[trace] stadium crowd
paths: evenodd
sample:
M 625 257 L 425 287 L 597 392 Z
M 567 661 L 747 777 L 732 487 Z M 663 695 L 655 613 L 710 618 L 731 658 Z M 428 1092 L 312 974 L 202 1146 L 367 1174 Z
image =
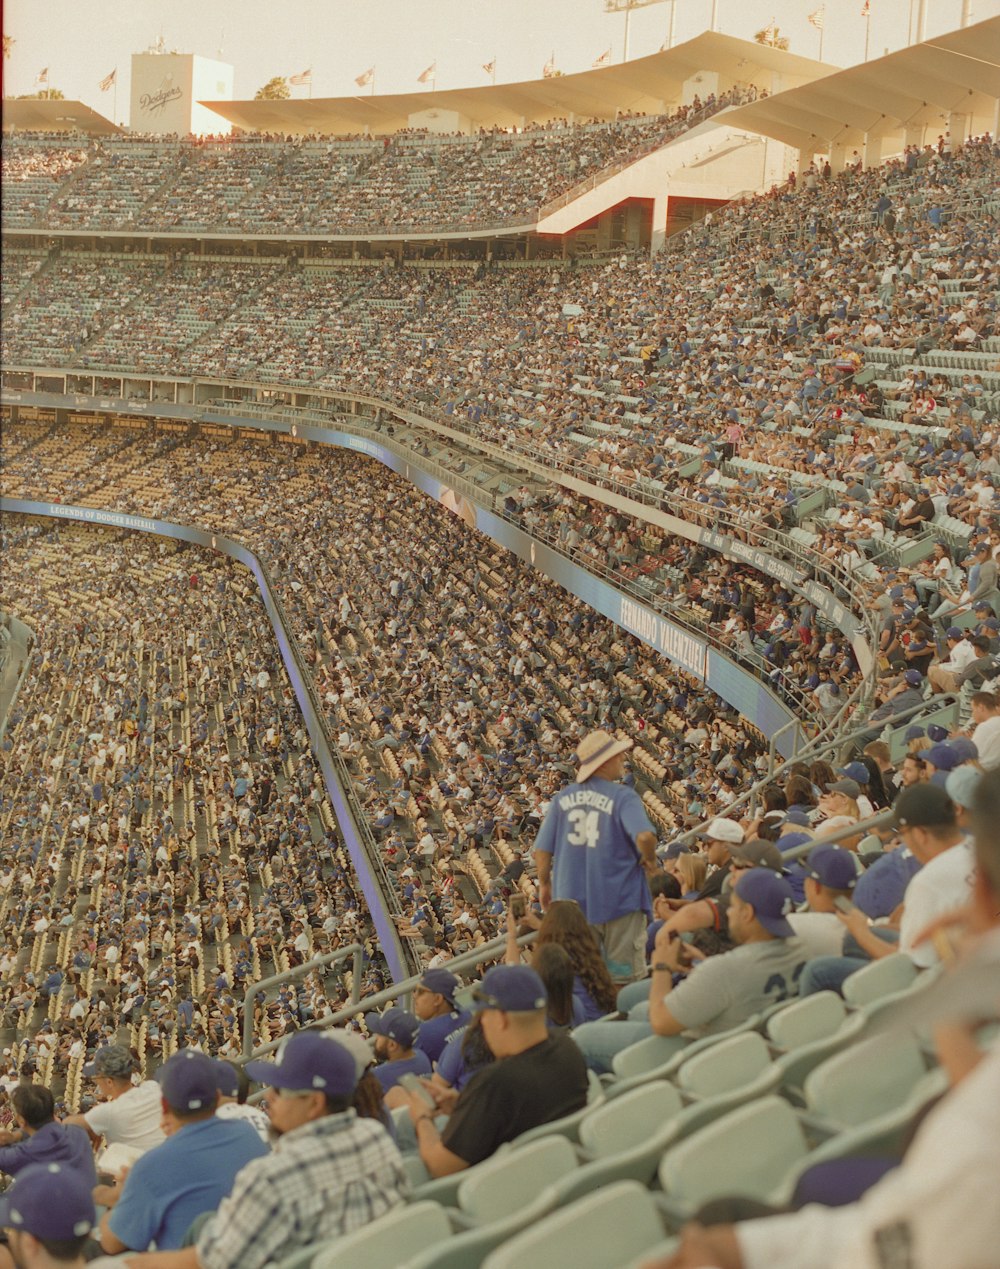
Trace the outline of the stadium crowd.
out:
M 530 223 L 545 204 L 607 168 L 636 160 L 727 107 L 755 99 L 756 89 L 749 87 L 706 97 L 662 116 L 626 115 L 612 121 L 527 127 L 518 131 L 485 130 L 471 137 L 406 130 L 391 137 L 284 140 L 247 134 L 221 139 L 154 140 L 143 135 L 94 139 L 82 147 L 78 139 L 44 134 L 5 134 L 3 141 L 4 226 L 61 229 L 147 229 L 295 233 L 376 233 Z
M 922 941 L 927 924 L 969 904 L 995 921 L 995 821 L 984 817 L 1000 768 L 994 371 L 966 359 L 940 373 L 959 388 L 942 430 L 924 423 L 923 358 L 998 354 L 987 223 L 972 204 L 996 172 L 991 145 L 973 144 L 960 152 L 785 192 L 720 217 L 685 257 L 595 270 L 486 272 L 468 287 L 406 271 L 373 273 L 373 297 L 402 305 L 402 325 L 339 309 L 342 366 L 332 376 L 301 315 L 302 364 L 323 382 L 411 402 L 422 392 L 452 423 L 679 504 L 786 532 L 817 480 L 835 489 L 837 502 L 803 544 L 865 577 L 879 614 L 880 696 L 867 742 L 847 765 L 794 763 L 754 806 L 726 810 L 767 768 L 760 739 L 708 693 L 374 463 L 295 445 L 165 439 L 115 430 L 17 424 L 5 430 L 5 493 L 181 519 L 241 537 L 267 563 L 399 890 L 402 933 L 422 940 L 432 976 L 457 951 L 507 923 L 507 893 L 577 901 L 609 950 L 613 920 L 558 862 L 568 832 L 583 833 L 595 859 L 613 847 L 582 807 L 627 802 L 626 831 L 659 894 L 636 899 L 650 976 L 622 988 L 617 1021 L 592 1015 L 567 1038 L 545 1033 L 558 952 L 490 972 L 481 986 L 480 1041 L 496 1059 L 460 1090 L 438 1088 L 432 1113 L 413 1092 L 393 1130 L 435 1177 L 478 1163 L 470 1139 L 494 1140 L 485 1096 L 540 1044 L 552 1045 L 575 1082 L 572 1107 L 549 1100 L 512 1118 L 508 1133 L 583 1107 L 582 1058 L 607 1075 L 632 1045 L 657 1037 L 678 1054 L 793 996 L 835 989 L 896 952 L 924 975 L 952 950 L 946 940 Z M 17 582 L 10 607 L 42 636 L 35 685 L 4 740 L 4 818 L 18 838 L 0 857 L 4 912 L 19 934 L 4 951 L 5 1023 L 31 1029 L 9 1053 L 8 1085 L 30 1068 L 122 1082 L 125 1096 L 136 1057 L 109 1054 L 113 1038 L 166 1059 L 159 1091 L 181 1137 L 212 1116 L 219 1075 L 205 1054 L 236 1052 L 235 987 L 265 952 L 278 967 L 350 929 L 368 936 L 303 729 L 247 579 L 214 558 L 110 535 L 11 521 L 3 544 Z M 368 1060 L 295 1038 L 271 1068 L 257 1063 L 280 1148 L 226 1175 L 233 1192 L 183 1264 L 264 1264 L 272 1245 L 247 1250 L 256 1198 L 299 1170 L 276 1211 L 283 1250 L 375 1220 L 406 1193 L 399 1156 L 356 1097 Z M 766 656 L 831 712 L 858 672 L 847 645 L 789 593 L 665 539 L 643 542 L 640 526 L 561 492 L 512 491 L 508 513 L 615 571 L 642 567 L 746 656 Z M 148 352 L 200 373 L 236 328 L 226 356 L 250 359 L 284 284 L 277 275 L 258 313 L 246 303 L 178 349 L 196 314 L 115 358 L 114 310 L 78 343 L 71 312 L 58 335 L 77 359 L 107 368 Z M 4 324 L 4 357 L 44 363 L 58 344 L 36 343 L 48 307 L 99 304 L 133 266 L 81 260 L 22 280 Z M 282 1035 L 337 1005 L 346 986 L 316 981 L 260 1007 L 257 1036 Z M 932 694 L 960 690 L 972 715 L 965 726 L 911 725 L 898 769 L 881 728 Z M 150 1244 L 125 1218 L 142 1205 L 142 1169 L 115 1192 L 101 1242 L 109 1253 Z M 302 1175 L 322 1194 L 345 1189 L 339 1135 L 366 1196 L 321 1218 L 301 1210 Z M 367 1021 L 382 1057 L 407 1062 L 421 1028 L 390 1014 Z M 874 415 L 856 377 L 883 349 L 900 358 Z M 712 1250 L 734 1265 L 770 1242 L 762 1229 L 718 1235 Z M 213 267 L 180 265 L 173 312 L 209 285 Z M 824 844 L 823 838 L 894 802 L 892 826 Z M 952 1045 L 941 1061 L 959 1091 L 978 1059 Z M 654 847 L 702 823 L 703 852 Z M 924 559 L 882 548 L 888 532 L 926 548 Z M 315 1146 L 329 1134 L 336 1175 L 321 1174 Z M 453 1006 L 455 985 L 428 975 L 424 989 Z M 571 975 L 595 964 L 564 937 Z M 663 455 L 670 443 L 691 446 L 694 470 Z M 980 805 L 977 873 L 968 815 Z M 608 983 L 588 980 L 593 1005 Z M 781 857 L 810 846 L 804 864 Z

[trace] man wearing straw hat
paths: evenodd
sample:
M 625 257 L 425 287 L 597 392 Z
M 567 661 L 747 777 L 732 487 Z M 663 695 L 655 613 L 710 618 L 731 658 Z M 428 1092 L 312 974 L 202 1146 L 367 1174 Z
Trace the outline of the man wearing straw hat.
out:
M 533 847 L 543 909 L 554 899 L 576 900 L 600 940 L 609 970 L 614 980 L 624 983 L 644 975 L 646 928 L 652 914 L 647 875 L 656 869 L 656 837 L 641 800 L 634 790 L 619 783 L 625 769 L 623 756 L 633 743 L 598 729 L 584 737 L 577 748 L 577 780 L 553 797 Z

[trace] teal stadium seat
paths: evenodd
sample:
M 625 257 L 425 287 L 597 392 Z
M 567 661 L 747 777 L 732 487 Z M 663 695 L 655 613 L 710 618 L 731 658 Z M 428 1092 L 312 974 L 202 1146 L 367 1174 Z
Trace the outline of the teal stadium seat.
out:
M 311 1269 L 356 1269 L 360 1265 L 366 1269 L 397 1269 L 408 1257 L 450 1236 L 451 1228 L 448 1217 L 443 1208 L 433 1202 L 418 1202 L 398 1207 L 382 1218 L 350 1234 L 315 1247 Z
M 537 1266 L 570 1266 L 574 1269 L 603 1269 L 633 1260 L 663 1240 L 664 1228 L 654 1197 L 639 1183 L 624 1181 L 609 1186 L 599 1194 L 572 1204 L 506 1242 L 485 1260 L 483 1269 L 525 1269 Z
M 848 977 L 843 984 L 844 1000 L 853 1008 L 861 1008 L 886 995 L 903 990 L 911 984 L 919 972 L 910 957 L 901 953 L 895 953 L 875 961 Z

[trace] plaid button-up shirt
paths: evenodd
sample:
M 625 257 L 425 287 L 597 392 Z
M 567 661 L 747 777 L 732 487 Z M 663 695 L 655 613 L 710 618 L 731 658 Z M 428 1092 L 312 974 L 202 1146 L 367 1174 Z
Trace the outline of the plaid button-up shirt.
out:
M 314 1242 L 351 1232 L 381 1216 L 406 1198 L 407 1182 L 399 1152 L 383 1125 L 371 1119 L 358 1117 L 353 1109 L 313 1121 L 283 1136 L 272 1154 L 250 1162 L 237 1176 L 233 1190 L 198 1239 L 197 1252 L 203 1269 L 256 1269 Z

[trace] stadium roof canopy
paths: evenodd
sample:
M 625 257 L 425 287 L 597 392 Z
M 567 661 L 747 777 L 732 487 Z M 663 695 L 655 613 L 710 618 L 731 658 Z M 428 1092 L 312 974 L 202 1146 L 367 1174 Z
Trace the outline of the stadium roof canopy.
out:
M 430 110 L 451 112 L 470 121 L 473 127 L 517 127 L 528 121 L 544 122 L 563 117 L 611 119 L 622 112 L 658 113 L 679 102 L 685 82 L 701 73 L 717 72 L 725 83 L 753 83 L 770 91 L 807 82 L 829 73 L 831 68 L 824 63 L 718 33 L 706 32 L 672 49 L 610 67 L 526 82 L 437 91 L 278 101 L 206 101 L 201 103 L 244 130 L 290 134 L 318 134 L 387 133 L 406 128 L 411 115 Z
M 92 135 L 108 135 L 122 131 L 113 122 L 79 101 L 31 98 L 33 99 L 4 99 L 2 105 L 2 123 L 5 130 L 64 132 L 78 131 Z
M 970 134 L 993 128 L 1000 90 L 1000 19 L 994 18 L 920 43 L 873 61 L 838 72 L 726 113 L 727 123 L 751 130 L 806 151 L 825 150 L 831 144 L 861 147 L 867 134 L 877 136 L 928 127 L 936 136 L 948 127 L 948 113 L 971 116 Z

